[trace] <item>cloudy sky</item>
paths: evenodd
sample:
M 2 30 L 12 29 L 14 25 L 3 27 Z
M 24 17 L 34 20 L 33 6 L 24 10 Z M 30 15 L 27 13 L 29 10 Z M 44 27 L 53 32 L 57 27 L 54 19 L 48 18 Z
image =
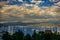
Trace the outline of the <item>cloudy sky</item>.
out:
M 17 1 L 13 0 L 10 0 L 8 4 L 2 5 L 4 7 L 0 8 L 0 12 L 1 16 L 0 14 L 0 20 L 1 22 L 0 23 L 9 22 L 34 22 L 41 23 L 39 22 L 46 23 L 44 22 L 49 23 L 60 23 L 60 0 L 47 0 L 49 1 L 45 0 L 41 0 L 37 2 L 33 2 L 28 0 L 24 1 L 24 2 L 20 0 L 15 0 Z M 34 1 L 35 0 L 33 0 L 33 1 Z M 1 4 L 1 3 L 0 2 L 0 4 Z

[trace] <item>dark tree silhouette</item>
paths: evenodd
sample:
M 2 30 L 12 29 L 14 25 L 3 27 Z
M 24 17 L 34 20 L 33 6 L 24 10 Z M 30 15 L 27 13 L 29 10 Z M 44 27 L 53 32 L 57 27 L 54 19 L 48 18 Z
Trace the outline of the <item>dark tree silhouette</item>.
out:
M 34 30 L 34 32 L 32 36 L 32 40 L 39 40 L 40 39 L 39 36 L 40 38 L 39 34 L 36 33 L 36 30 Z
M 19 30 L 19 31 L 14 33 L 12 36 L 12 40 L 24 40 L 24 36 L 23 32 Z
M 5 32 L 2 37 L 3 40 L 11 40 L 11 35 L 7 32 Z
M 32 36 L 31 38 L 30 34 L 27 34 L 24 38 L 24 40 L 32 40 Z
M 4 32 L 4 33 L 2 37 L 3 40 L 60 40 L 60 34 L 54 33 L 52 33 L 52 32 L 48 30 L 44 32 L 42 31 L 41 31 L 37 33 L 36 34 L 36 30 L 35 29 L 32 35 L 32 37 L 30 34 L 24 35 L 24 33 L 23 32 L 19 30 L 18 32 L 13 33 L 13 35 L 11 35 L 7 32 Z
M 39 38 L 41 39 L 38 40 L 44 40 L 45 36 L 44 38 L 45 35 L 43 31 L 41 31 L 37 34 L 39 34 Z

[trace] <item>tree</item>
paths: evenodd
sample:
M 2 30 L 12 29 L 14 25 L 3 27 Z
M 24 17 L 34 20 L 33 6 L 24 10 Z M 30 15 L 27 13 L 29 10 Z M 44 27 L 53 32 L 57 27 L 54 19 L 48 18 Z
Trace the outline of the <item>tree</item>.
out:
M 32 40 L 40 40 L 40 39 L 39 36 L 40 38 L 39 34 L 36 33 L 36 30 L 34 30 L 34 32 L 32 36 Z
M 27 34 L 24 38 L 24 40 L 32 40 L 32 36 L 31 38 L 30 34 Z
M 5 32 L 2 37 L 3 40 L 11 40 L 11 35 L 7 32 Z
M 39 36 L 40 40 L 44 40 L 45 37 L 43 36 L 45 36 L 43 31 L 40 31 L 38 34 L 40 37 Z
M 60 40 L 60 33 L 59 35 L 55 33 L 54 33 L 51 35 L 51 39 L 54 40 Z
M 12 40 L 23 40 L 24 39 L 24 35 L 22 31 L 18 30 L 20 31 L 14 33 L 12 36 Z
M 57 37 L 54 35 L 53 34 L 51 30 L 45 30 L 44 35 L 45 39 L 44 37 L 44 40 L 54 40 L 54 36 Z

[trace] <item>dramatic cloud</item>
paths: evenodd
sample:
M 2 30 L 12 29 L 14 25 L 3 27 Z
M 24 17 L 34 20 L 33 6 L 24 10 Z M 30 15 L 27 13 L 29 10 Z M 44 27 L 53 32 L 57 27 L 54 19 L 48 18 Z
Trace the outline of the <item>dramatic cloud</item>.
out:
M 60 22 L 60 7 L 58 6 L 44 7 L 39 7 L 35 5 L 30 4 L 32 5 L 24 4 L 23 6 L 19 6 L 15 5 L 11 6 L 4 6 L 1 10 L 1 14 L 0 12 L 1 16 L 0 18 L 1 22 L 5 21 L 6 22 L 16 21 L 27 22 L 51 22 L 56 23 L 54 22 L 60 23 L 59 20 Z
M 60 6 L 60 0 L 59 2 L 55 3 L 56 6 Z
M 60 0 L 48 0 L 51 2 L 58 2 Z

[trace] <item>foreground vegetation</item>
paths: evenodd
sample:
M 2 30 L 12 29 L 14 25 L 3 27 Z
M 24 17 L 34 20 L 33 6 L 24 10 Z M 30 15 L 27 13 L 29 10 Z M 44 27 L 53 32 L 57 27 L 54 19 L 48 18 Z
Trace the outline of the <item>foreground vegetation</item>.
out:
M 2 37 L 3 40 L 60 40 L 60 34 L 54 33 L 53 33 L 49 30 L 44 31 L 46 32 L 41 31 L 37 33 L 36 33 L 35 29 L 32 35 L 28 34 L 28 32 L 25 36 L 23 32 L 19 30 L 19 31 L 14 33 L 14 34 L 11 35 L 7 32 L 4 33 Z

